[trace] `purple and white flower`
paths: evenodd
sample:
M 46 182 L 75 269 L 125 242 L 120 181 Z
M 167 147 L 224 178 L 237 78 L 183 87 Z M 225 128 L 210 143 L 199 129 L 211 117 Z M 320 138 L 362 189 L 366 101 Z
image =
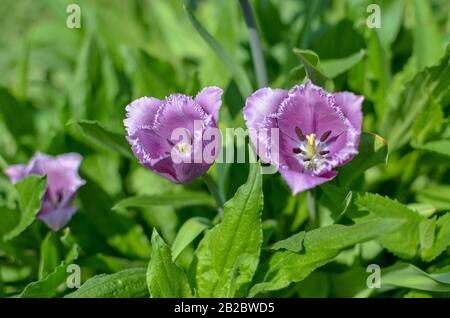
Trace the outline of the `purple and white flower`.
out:
M 348 92 L 329 93 L 309 81 L 305 84 L 295 86 L 290 90 L 263 88 L 258 90 L 247 99 L 244 111 L 244 118 L 249 129 L 257 132 L 249 135 L 262 161 L 276 165 L 294 194 L 314 187 L 332 179 L 337 175 L 336 168 L 349 162 L 358 152 L 362 121 L 362 104 L 364 97 Z M 273 144 L 270 133 L 270 129 L 278 129 L 279 135 L 278 156 L 271 156 Z
M 173 94 L 162 100 L 152 97 L 142 97 L 127 105 L 126 110 L 127 114 L 124 123 L 128 134 L 127 138 L 135 155 L 141 164 L 158 174 L 176 183 L 189 183 L 205 173 L 212 164 L 219 151 L 220 134 L 210 134 L 211 130 L 218 131 L 217 123 L 223 90 L 217 87 L 206 87 L 194 98 L 181 94 Z M 204 158 L 203 149 L 212 149 L 210 158 Z M 210 140 L 205 140 L 204 135 L 207 131 L 210 136 Z
M 38 153 L 25 165 L 20 164 L 10 166 L 5 169 L 5 173 L 14 184 L 26 177 L 30 175 L 47 176 L 47 188 L 41 203 L 41 207 L 37 217 L 49 226 L 52 230 L 57 231 L 66 225 L 70 220 L 73 215 L 79 208 L 73 204 L 78 188 L 85 184 L 85 180 L 81 179 L 78 172 L 82 159 L 81 155 L 74 153 L 64 154 L 54 157 L 40 153 Z

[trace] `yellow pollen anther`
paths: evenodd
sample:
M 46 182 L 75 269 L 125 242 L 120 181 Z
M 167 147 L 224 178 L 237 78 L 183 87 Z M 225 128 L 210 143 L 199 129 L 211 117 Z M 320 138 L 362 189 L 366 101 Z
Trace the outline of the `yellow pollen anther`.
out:
M 177 147 L 180 152 L 185 155 L 189 153 L 190 152 L 189 145 L 184 142 L 182 142 L 177 144 Z

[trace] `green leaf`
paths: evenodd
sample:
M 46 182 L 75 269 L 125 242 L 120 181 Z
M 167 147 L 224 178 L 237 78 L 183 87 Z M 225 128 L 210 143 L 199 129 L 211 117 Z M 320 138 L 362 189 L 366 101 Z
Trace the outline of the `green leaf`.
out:
M 398 220 L 394 218 L 377 218 L 365 221 L 349 226 L 337 224 L 316 229 L 307 233 L 303 243 L 306 251 L 311 250 L 318 250 L 322 248 L 340 250 L 354 245 L 363 242 L 376 238 L 385 233 L 388 233 L 401 227 L 403 220 Z
M 28 77 L 28 73 L 30 58 L 30 42 L 26 41 L 23 46 L 21 54 L 20 53 L 18 72 L 17 76 L 17 80 L 15 84 L 15 90 L 18 97 L 23 100 L 26 99 L 27 83 Z
M 327 273 L 324 273 L 317 271 L 310 275 L 305 279 L 299 283 L 296 289 L 298 294 L 301 298 L 325 298 L 328 296 L 330 288 L 330 282 Z
M 332 212 L 330 216 L 336 223 L 347 213 L 351 213 L 354 209 L 353 200 L 354 202 L 354 196 L 353 192 L 341 187 L 338 187 L 330 183 L 325 183 L 320 186 L 324 194 L 321 198 L 320 202 L 325 206 Z
M 161 97 L 168 96 L 174 91 L 178 91 L 178 87 L 177 82 L 178 78 L 178 74 L 171 64 L 163 60 L 156 58 L 144 50 L 133 50 L 125 47 L 122 51 L 123 59 L 128 62 L 124 65 L 127 74 L 133 84 L 133 88 L 134 96 L 146 96 L 150 90 L 152 92 L 152 96 Z M 165 74 L 173 74 L 173 76 L 165 76 Z
M 360 51 L 353 54 L 348 57 L 330 60 L 324 60 L 319 63 L 324 73 L 328 78 L 332 79 L 344 73 L 349 70 L 354 66 L 361 61 L 366 54 L 365 50 L 361 49 Z
M 184 7 L 190 21 L 198 33 L 203 39 L 217 55 L 231 73 L 239 88 L 241 92 L 242 96 L 249 96 L 252 92 L 252 86 L 250 81 L 246 73 L 239 65 L 235 63 L 232 58 L 225 50 L 214 38 L 201 24 L 197 19 L 187 4 Z
M 90 142 L 103 149 L 110 150 L 114 152 L 118 153 L 127 158 L 132 159 L 133 157 L 130 146 L 127 142 L 124 135 L 112 132 L 103 127 L 100 123 L 96 121 L 84 120 L 74 121 L 69 122 L 69 125 L 75 125 L 80 128 L 82 133 Z
M 415 290 L 411 290 L 402 297 L 404 298 L 433 298 L 433 295 L 429 293 L 421 292 Z
M 292 283 L 301 281 L 304 279 L 316 269 L 324 265 L 329 262 L 338 255 L 338 251 L 324 248 L 323 249 L 312 251 L 303 255 L 288 251 L 277 252 L 271 257 L 268 265 L 269 269 L 264 275 L 263 281 L 255 284 L 250 290 L 249 297 L 253 297 L 260 293 L 279 290 L 289 286 Z
M 372 290 L 368 290 L 366 281 L 369 274 L 367 272 L 365 267 L 354 266 L 344 272 L 340 272 L 328 276 L 332 287 L 332 293 L 331 297 L 342 298 L 348 298 L 352 297 L 359 298 L 367 298 L 370 294 Z
M 353 181 L 364 173 L 368 169 L 379 164 L 386 164 L 388 156 L 388 147 L 385 139 L 375 134 L 363 132 L 360 139 L 359 152 L 351 162 L 339 169 L 338 182 L 342 187 L 348 187 Z
M 434 207 L 438 209 L 450 209 L 450 186 L 442 184 L 437 184 L 435 185 L 431 185 L 417 191 L 416 196 L 416 200 L 421 203 L 431 204 Z
M 450 156 L 450 138 L 446 134 L 446 125 L 445 115 L 441 105 L 431 96 L 430 98 L 429 105 L 421 110 L 414 122 L 413 127 L 413 137 L 411 144 L 414 148 L 426 151 L 434 152 L 443 155 Z
M 250 298 L 259 293 L 277 290 L 287 287 L 292 283 L 301 281 L 317 268 L 322 266 L 329 262 L 338 255 L 339 251 L 353 245 L 373 239 L 380 235 L 391 231 L 395 229 L 401 224 L 401 220 L 377 218 L 350 226 L 346 226 L 337 224 L 320 228 L 307 232 L 303 241 L 297 239 L 297 243 L 301 246 L 294 246 L 294 239 L 291 240 L 290 249 L 303 247 L 301 254 L 295 253 L 291 251 L 285 251 L 277 252 L 270 258 L 267 272 L 264 275 L 262 281 L 253 286 L 250 292 Z
M 0 114 L 3 119 L 2 121 L 6 126 L 12 135 L 16 138 L 25 135 L 32 134 L 34 131 L 35 123 L 33 119 L 34 107 L 29 103 L 21 102 L 16 99 L 9 91 L 1 87 L 0 88 Z M 17 114 L 21 115 L 17 118 Z M 15 121 L 10 119 L 15 118 Z
M 325 88 L 326 85 L 329 79 L 320 68 L 320 63 L 318 55 L 314 52 L 310 50 L 302 50 L 294 47 L 293 51 L 303 65 L 305 69 L 306 73 L 308 77 L 314 84 Z
M 297 253 L 302 251 L 303 249 L 303 242 L 306 234 L 305 230 L 301 232 L 297 233 L 288 238 L 284 240 L 279 241 L 273 244 L 271 248 L 273 250 L 278 250 L 283 249 Z
M 76 291 L 65 296 L 68 298 L 148 298 L 149 296 L 146 281 L 146 268 L 131 268 L 112 274 L 103 274 L 95 276 L 89 279 Z
M 419 235 L 420 249 L 423 250 L 428 249 L 433 245 L 435 238 L 436 218 L 432 218 L 430 219 L 425 219 L 420 222 L 419 227 Z
M 40 281 L 58 266 L 60 262 L 59 254 L 57 245 L 58 243 L 56 234 L 53 232 L 49 232 L 41 243 L 40 254 L 39 270 L 38 275 Z
M 389 141 L 391 151 L 397 149 L 409 142 L 413 134 L 411 127 L 419 114 L 426 107 L 432 102 L 439 103 L 449 94 L 448 88 L 450 85 L 450 76 L 448 76 L 450 69 L 450 44 L 445 55 L 436 66 L 424 69 L 422 72 L 416 74 L 412 81 L 406 83 L 398 102 L 389 111 L 386 115 L 383 125 L 383 129 L 387 134 L 387 138 Z
M 119 251 L 124 255 L 135 258 L 146 259 L 150 256 L 150 244 L 147 236 L 144 231 L 143 227 L 139 224 L 131 220 L 127 220 L 130 225 L 126 232 L 122 233 L 115 233 L 107 238 L 108 244 L 113 247 Z
M 80 171 L 82 175 L 86 175 L 97 183 L 107 193 L 112 196 L 117 195 L 121 190 L 123 180 L 120 174 L 120 169 L 121 157 L 113 154 L 109 155 L 102 153 L 96 153 L 98 154 L 84 156 Z M 103 180 L 109 180 L 106 182 Z
M 422 150 L 433 152 L 450 157 L 450 140 L 438 140 L 436 141 L 431 141 L 421 145 L 415 145 L 415 148 Z
M 92 32 L 89 32 L 82 42 L 78 55 L 76 58 L 76 67 L 71 80 L 71 85 L 68 86 L 69 98 L 72 116 L 77 119 L 86 118 L 87 114 L 87 108 L 95 102 L 95 96 L 97 92 L 101 77 L 102 52 L 96 39 Z
M 246 290 L 252 279 L 258 265 L 262 239 L 261 211 L 263 206 L 262 179 L 259 164 L 251 164 L 247 182 L 238 189 L 234 197 L 225 203 L 224 210 L 224 218 L 222 222 L 207 233 L 200 243 L 196 253 L 198 260 L 196 276 L 199 297 L 229 297 L 246 295 Z
M 347 57 L 359 51 L 367 46 L 362 35 L 357 29 L 357 25 L 345 16 L 342 19 L 333 25 L 329 26 L 323 33 L 321 32 L 316 37 L 312 47 L 315 52 L 320 56 L 322 60 Z M 320 15 L 323 8 L 320 4 L 310 4 L 316 6 L 317 13 L 317 17 Z M 309 29 L 315 34 L 313 25 L 306 27 Z M 365 10 L 360 12 L 360 14 L 366 16 Z M 347 6 L 351 6 L 349 2 Z M 343 10 L 347 10 L 346 8 L 342 8 Z M 311 24 L 314 24 L 311 19 Z M 339 38 L 339 41 L 334 40 Z
M 41 199 L 43 198 L 46 188 L 46 177 L 41 177 L 34 175 L 32 175 L 18 182 L 15 186 L 19 196 L 19 206 L 21 214 L 19 223 L 9 232 L 4 236 L 4 240 L 9 240 L 21 234 L 34 220 L 40 209 L 41 203 Z
M 207 194 L 203 192 L 184 191 L 182 192 L 161 194 L 151 195 L 140 195 L 127 198 L 120 201 L 113 207 L 113 209 L 118 209 L 134 207 L 163 206 L 170 206 L 176 208 L 191 206 L 197 206 L 201 205 L 213 207 L 215 206 L 214 200 Z
M 100 272 L 118 272 L 130 268 L 140 267 L 144 267 L 148 265 L 148 260 L 133 260 L 126 258 L 102 254 L 103 253 L 97 253 L 94 255 L 90 256 L 83 259 L 83 266 L 87 267 L 92 270 Z
M 400 263 L 392 266 L 381 271 L 382 283 L 383 286 L 391 286 L 436 292 L 450 292 L 450 272 L 446 272 L 437 274 L 429 274 L 416 267 L 413 265 L 405 263 Z
M 413 30 L 414 44 L 413 49 L 413 53 L 417 60 L 419 70 L 421 70 L 425 67 L 433 66 L 443 54 L 443 42 L 436 21 L 436 19 L 432 12 L 430 5 L 427 1 L 418 0 L 414 0 L 409 3 L 412 5 L 414 14 L 414 20 L 415 24 Z
M 71 229 L 75 232 L 87 234 L 86 238 L 89 242 L 88 247 L 94 247 L 95 245 L 96 250 L 106 243 L 124 256 L 130 258 L 149 259 L 151 252 L 150 242 L 141 225 L 134 220 L 128 213 L 120 213 L 111 210 L 113 199 L 98 186 L 95 181 L 85 175 L 86 184 L 78 190 L 78 198 L 81 202 L 83 207 L 82 213 L 78 213 L 71 221 Z M 104 220 L 108 220 L 107 224 Z
M 172 249 L 172 260 L 175 261 L 188 245 L 194 241 L 204 230 L 208 228 L 210 223 L 209 219 L 198 217 L 193 217 L 185 222 L 179 230 L 172 244 L 171 251 Z
M 54 297 L 62 293 L 66 288 L 66 281 L 68 277 L 67 266 L 74 262 L 78 257 L 78 251 L 79 247 L 75 244 L 71 249 L 67 255 L 65 260 L 60 263 L 54 270 L 38 281 L 28 284 L 19 296 L 19 297 L 24 298 L 43 298 Z
M 186 275 L 172 260 L 170 249 L 154 228 L 152 236 L 152 252 L 146 275 L 148 288 L 152 298 L 173 298 L 192 297 L 192 295 Z
M 382 0 L 377 2 L 378 5 L 380 5 L 382 14 L 382 27 L 376 30 L 384 47 L 389 48 L 396 39 L 402 25 L 405 5 L 403 1 Z
M 412 258 L 418 254 L 420 235 L 419 227 L 423 217 L 417 213 L 409 209 L 404 205 L 394 200 L 376 194 L 366 193 L 358 196 L 355 201 L 358 206 L 371 212 L 377 217 L 385 218 L 400 219 L 405 222 L 394 232 L 382 236 L 377 240 L 382 246 L 398 256 L 407 259 Z
M 369 98 L 373 100 L 375 113 L 378 118 L 382 118 L 385 114 L 387 103 L 386 97 L 391 80 L 391 74 L 388 47 L 385 47 L 381 41 L 380 33 L 375 29 L 366 29 L 367 54 L 366 65 L 363 78 L 358 79 L 369 88 L 373 86 L 369 86 L 372 81 L 376 83 L 371 91 L 368 92 Z
M 407 207 L 412 210 L 427 218 L 430 217 L 437 212 L 437 210 L 432 204 L 426 203 L 409 203 L 411 204 L 407 204 Z
M 444 122 L 444 114 L 442 108 L 440 104 L 436 102 L 434 98 L 431 98 L 428 106 L 422 109 L 415 120 L 413 124 L 413 135 L 412 146 L 419 146 L 425 143 L 429 138 L 431 134 L 438 132 Z
M 18 211 L 10 209 L 4 206 L 0 206 L 0 213 L 1 217 L 0 228 L 0 243 L 2 240 L 4 235 L 9 232 L 19 223 L 20 215 Z
M 432 234 L 434 239 L 433 242 L 427 242 L 432 244 L 427 244 L 422 251 L 421 256 L 424 261 L 429 262 L 436 258 L 450 246 L 450 212 L 448 212 L 442 216 L 435 222 L 435 226 L 429 231 L 433 230 Z
M 257 1 L 253 3 L 256 14 L 255 15 L 259 22 L 258 25 L 260 31 L 263 38 L 269 42 L 271 46 L 282 41 L 283 40 L 280 36 L 285 26 L 282 21 L 280 17 L 280 7 L 275 5 L 274 5 L 273 1 Z M 266 21 L 270 21 L 271 23 L 266 23 Z

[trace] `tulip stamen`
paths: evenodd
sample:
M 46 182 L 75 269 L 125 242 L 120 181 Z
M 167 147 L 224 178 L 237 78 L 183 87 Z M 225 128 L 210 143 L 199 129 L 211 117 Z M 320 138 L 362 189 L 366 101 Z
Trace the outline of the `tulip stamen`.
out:
M 301 129 L 296 127 L 296 133 L 300 140 L 300 136 L 304 137 L 298 147 L 293 148 L 293 152 L 298 158 L 303 165 L 306 171 L 314 170 L 321 166 L 325 161 L 330 159 L 329 155 L 330 151 L 328 150 L 326 141 L 332 132 L 330 131 L 325 132 L 318 140 L 316 133 L 312 133 L 307 135 L 303 135 Z
M 306 136 L 304 135 L 302 131 L 299 127 L 295 127 L 295 132 L 300 141 L 304 141 L 306 140 Z
M 325 142 L 327 140 L 331 133 L 331 130 L 329 130 L 324 133 L 322 135 L 320 139 L 320 142 Z

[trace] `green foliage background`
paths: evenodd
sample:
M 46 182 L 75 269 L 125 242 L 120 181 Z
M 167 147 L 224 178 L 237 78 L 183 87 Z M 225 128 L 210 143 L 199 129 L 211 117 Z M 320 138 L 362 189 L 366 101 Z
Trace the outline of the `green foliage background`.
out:
M 249 296 L 304 297 L 446 297 L 450 296 L 450 102 L 450 48 L 450 3 L 445 0 L 345 0 L 339 1 L 251 0 L 261 36 L 271 87 L 288 88 L 309 78 L 333 91 L 349 90 L 365 96 L 363 134 L 359 155 L 348 165 L 340 169 L 338 178 L 315 189 L 317 217 L 311 220 L 306 192 L 293 197 L 279 174 L 261 176 L 257 165 L 215 164 L 209 172 L 226 201 L 223 221 L 218 218 L 214 203 L 201 179 L 189 185 L 174 185 L 139 166 L 124 138 L 124 108 L 131 100 L 145 95 L 163 98 L 173 92 L 194 94 L 205 85 L 223 86 L 225 92 L 220 117 L 220 127 L 243 127 L 242 108 L 246 97 L 257 88 L 248 40 L 248 34 L 238 0 L 180 0 L 81 0 L 81 29 L 66 28 L 68 0 L 2 0 L 0 7 L 0 168 L 27 161 L 37 151 L 55 155 L 67 152 L 78 152 L 84 156 L 80 174 L 88 183 L 80 189 L 77 202 L 81 208 L 65 229 L 53 234 L 36 217 L 46 178 L 30 177 L 13 187 L 4 174 L 0 174 L 0 296 L 41 297 L 245 297 Z M 68 264 L 80 265 L 83 286 L 75 292 L 66 286 Z M 378 264 L 382 269 L 382 289 L 367 289 L 367 265 Z M 381 5 L 382 28 L 370 30 L 366 25 L 369 3 Z

